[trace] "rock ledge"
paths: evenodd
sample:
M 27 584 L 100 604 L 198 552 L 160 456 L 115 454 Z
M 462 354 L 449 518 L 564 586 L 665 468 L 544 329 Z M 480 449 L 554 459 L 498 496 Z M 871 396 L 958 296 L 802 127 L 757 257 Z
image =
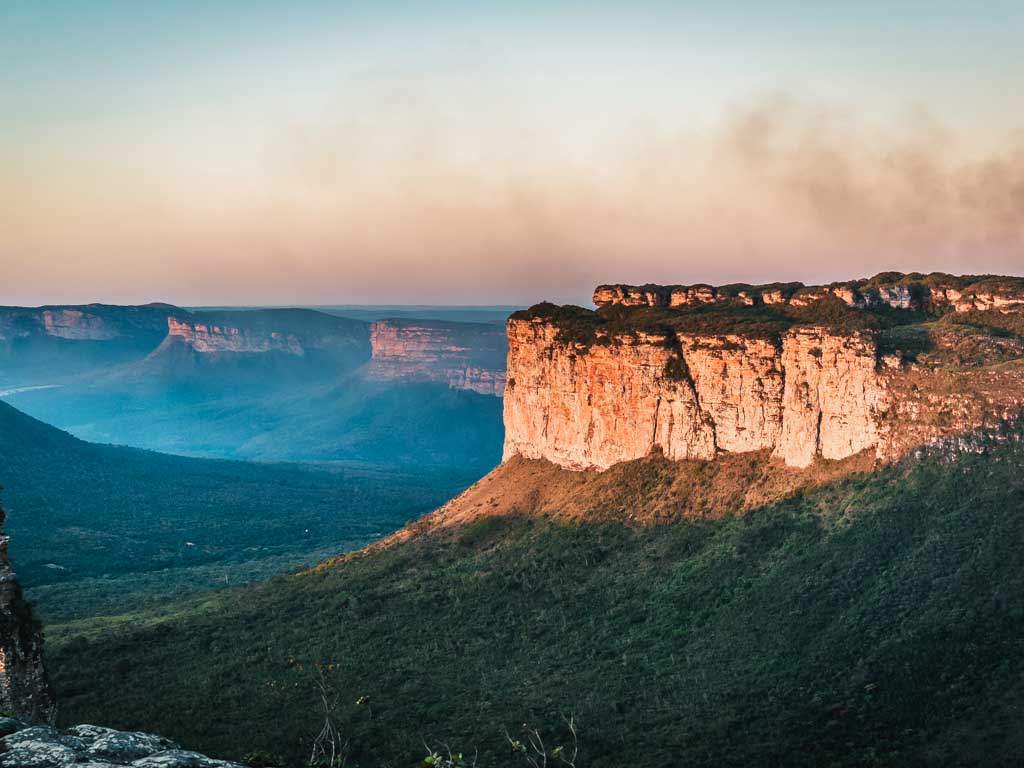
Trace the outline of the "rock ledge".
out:
M 13 718 L 0 718 L 0 768 L 115 768 L 119 766 L 131 766 L 135 768 L 245 768 L 241 764 L 213 759 L 197 753 L 185 750 L 175 743 L 161 736 L 139 732 L 129 732 L 91 725 L 78 725 L 63 731 L 49 726 L 33 726 Z

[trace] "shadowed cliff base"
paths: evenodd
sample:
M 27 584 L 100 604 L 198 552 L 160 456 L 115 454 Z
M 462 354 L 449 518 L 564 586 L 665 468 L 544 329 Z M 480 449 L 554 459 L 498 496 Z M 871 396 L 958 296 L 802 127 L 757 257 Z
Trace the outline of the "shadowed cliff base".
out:
M 461 530 L 483 518 L 511 517 L 544 518 L 573 523 L 613 521 L 633 525 L 643 525 L 705 519 L 740 514 L 846 476 L 868 474 L 879 464 L 870 450 L 840 461 L 821 460 L 806 469 L 792 469 L 770 456 L 769 450 L 738 454 L 724 454 L 715 460 L 668 460 L 658 452 L 646 458 L 617 464 L 606 470 L 570 471 L 544 460 L 512 457 L 439 509 L 414 520 L 395 533 L 369 545 L 368 550 L 386 547 L 423 534 L 445 538 L 458 537 Z

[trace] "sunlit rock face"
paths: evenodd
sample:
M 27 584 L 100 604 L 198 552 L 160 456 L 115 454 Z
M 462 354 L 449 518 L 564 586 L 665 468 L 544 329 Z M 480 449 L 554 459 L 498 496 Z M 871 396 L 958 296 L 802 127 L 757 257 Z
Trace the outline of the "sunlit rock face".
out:
M 659 448 L 670 459 L 712 459 L 719 451 L 740 452 L 770 449 L 792 466 L 808 466 L 817 455 L 842 459 L 877 443 L 872 414 L 884 405 L 884 385 L 876 372 L 875 347 L 869 338 L 834 336 L 818 328 L 789 333 L 779 346 L 770 341 L 730 335 L 685 335 L 673 340 L 641 333 L 620 335 L 585 350 L 559 342 L 555 325 L 513 319 L 509 324 L 509 381 L 504 408 L 506 432 L 505 457 L 543 458 L 570 468 L 605 468 L 617 462 L 640 458 Z
M 183 343 L 200 353 L 261 353 L 276 351 L 302 356 L 305 351 L 296 335 L 275 331 L 254 331 L 230 325 L 191 321 L 181 321 L 171 316 L 168 320 L 168 339 Z
M 32 722 L 51 722 L 55 714 L 54 699 L 43 662 L 43 643 L 39 626 L 34 622 L 30 605 L 23 598 L 21 589 L 8 557 L 9 537 L 0 533 L 0 711 L 11 713 Z M 5 514 L 0 508 L 0 529 Z
M 635 286 L 619 284 L 598 286 L 593 295 L 593 303 L 599 307 L 620 306 L 680 307 L 714 303 L 732 303 L 750 306 L 788 304 L 798 307 L 807 306 L 827 296 L 835 296 L 852 308 L 887 307 L 904 310 L 950 310 L 958 312 L 997 310 L 1003 312 L 1024 312 L 1024 278 L 989 276 L 955 276 L 942 273 L 920 274 L 884 273 L 871 278 L 819 286 L 805 286 L 800 283 L 757 285 L 732 285 L 715 287 L 703 284 L 663 286 L 653 285 Z
M 468 390 L 488 395 L 502 396 L 505 388 L 505 362 L 506 342 L 504 330 L 500 325 L 393 319 L 376 321 L 371 325 L 370 338 L 372 360 L 367 370 L 371 377 L 386 380 L 425 381 L 442 382 L 455 389 Z
M 816 328 L 791 331 L 784 339 L 781 361 L 785 382 L 782 404 L 782 428 L 774 446 L 775 454 L 791 466 L 802 467 L 810 465 L 819 454 L 826 459 L 842 459 L 878 445 L 876 421 L 887 408 L 885 382 L 878 373 L 875 344 L 869 337 L 862 335 L 838 336 Z
M 790 467 L 804 468 L 819 460 L 840 460 L 868 450 L 881 460 L 896 459 L 916 446 L 1013 417 L 1024 404 L 1024 350 L 1004 348 L 996 366 L 976 361 L 966 364 L 955 355 L 943 364 L 919 365 L 905 359 L 899 350 L 880 350 L 876 332 L 799 323 L 778 334 L 699 332 L 701 315 L 691 315 L 685 332 L 671 329 L 672 309 L 694 312 L 694 306 L 715 303 L 790 305 L 798 309 L 826 300 L 861 309 L 882 306 L 928 320 L 927 307 L 942 313 L 974 310 L 1006 313 L 1023 310 L 1024 282 L 1016 278 L 984 279 L 929 276 L 929 282 L 903 281 L 892 279 L 814 288 L 793 285 L 712 287 L 600 286 L 594 298 L 603 311 L 620 304 L 630 313 L 604 316 L 609 324 L 588 326 L 585 310 L 547 306 L 548 315 L 518 314 L 508 321 L 508 380 L 504 404 L 505 436 L 504 455 L 547 460 L 570 469 L 604 468 L 658 451 L 672 459 L 711 459 L 723 452 L 767 451 Z M 574 325 L 582 316 L 585 333 Z

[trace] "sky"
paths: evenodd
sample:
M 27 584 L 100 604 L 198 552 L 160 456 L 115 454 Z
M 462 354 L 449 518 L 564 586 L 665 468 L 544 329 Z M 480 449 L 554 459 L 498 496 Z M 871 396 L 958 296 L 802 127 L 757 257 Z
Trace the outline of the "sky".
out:
M 585 303 L 597 282 L 832 281 L 888 270 L 1024 274 L 1024 4 L 1018 0 L 861 2 L 775 0 L 431 2 L 292 0 L 0 0 L 0 304 L 171 302 L 179 304 L 529 304 L 542 300 Z

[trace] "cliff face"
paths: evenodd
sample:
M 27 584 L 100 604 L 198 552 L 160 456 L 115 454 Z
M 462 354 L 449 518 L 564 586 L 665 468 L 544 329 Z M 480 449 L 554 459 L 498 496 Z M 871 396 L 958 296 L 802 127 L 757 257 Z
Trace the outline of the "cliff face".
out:
M 710 304 L 732 303 L 746 306 L 789 304 L 793 306 L 807 306 L 827 296 L 835 296 L 848 306 L 862 309 L 884 307 L 908 309 L 961 312 L 995 310 L 1003 312 L 1024 312 L 1024 278 L 991 276 L 957 276 L 941 273 L 919 274 L 884 273 L 872 278 L 820 286 L 805 286 L 801 283 L 757 285 L 739 284 L 717 287 L 704 284 L 663 286 L 601 285 L 593 293 L 593 303 L 599 307 L 620 306 L 633 307 L 688 307 Z
M 164 360 L 165 354 L 187 350 L 195 360 L 228 362 L 235 359 L 271 353 L 303 359 L 290 361 L 296 370 L 306 370 L 320 365 L 329 373 L 356 367 L 365 363 L 370 356 L 368 323 L 302 309 L 265 309 L 261 310 L 229 310 L 182 313 L 167 318 L 167 335 L 149 362 Z
M 21 588 L 11 567 L 7 552 L 10 537 L 0 533 L 0 709 L 31 721 L 51 722 L 55 714 L 54 699 L 43 664 L 41 631 L 33 619 L 31 608 L 23 598 Z M 0 528 L 5 513 L 0 508 Z
M 370 338 L 372 360 L 368 372 L 373 377 L 386 380 L 435 381 L 446 383 L 451 387 L 500 397 L 504 394 L 506 341 L 504 330 L 498 325 L 393 319 L 376 321 L 371 325 Z
M 53 308 L 51 309 L 25 310 L 8 309 L 0 312 L 0 340 L 5 340 L 29 337 L 33 335 L 43 335 L 72 340 L 110 340 L 120 335 L 119 330 L 102 317 L 76 308 Z
M 95 304 L 76 306 L 53 306 L 33 308 L 9 307 L 0 307 L 0 341 L 38 337 L 49 337 L 74 341 L 104 341 L 163 332 L 168 314 L 176 310 L 168 305 L 127 306 L 123 307 Z
M 586 350 L 559 342 L 556 325 L 513 319 L 509 323 L 509 380 L 505 402 L 505 457 L 543 458 L 571 468 L 607 467 L 615 463 L 644 457 L 658 447 L 669 459 L 713 459 L 719 451 L 740 452 L 770 449 L 792 466 L 808 466 L 817 455 L 839 460 L 876 444 L 875 414 L 886 408 L 885 385 L 876 372 L 875 347 L 870 338 L 835 336 L 817 327 L 787 333 L 781 344 L 733 335 L 704 336 L 689 334 L 679 337 L 677 345 L 665 336 L 623 334 Z
M 600 287 L 594 298 L 631 308 L 625 318 L 560 308 L 518 314 L 508 321 L 508 382 L 504 406 L 506 433 L 504 456 L 543 459 L 574 469 L 603 468 L 659 451 L 671 459 L 711 459 L 723 452 L 769 451 L 790 467 L 807 467 L 819 458 L 839 460 L 871 449 L 879 459 L 894 458 L 919 445 L 1014 416 L 1024 403 L 1024 347 L 1005 341 L 1005 332 L 955 330 L 952 348 L 939 351 L 934 342 L 936 319 L 920 324 L 922 289 L 897 286 L 882 291 L 887 308 L 906 310 L 907 325 L 889 329 L 806 322 L 803 308 L 821 309 L 837 298 L 848 308 L 847 296 L 785 287 L 766 292 L 750 291 L 720 314 L 678 303 L 678 315 L 672 311 L 673 290 L 647 286 L 628 291 L 621 287 Z M 920 334 L 928 335 L 935 361 L 919 364 L 891 345 L 921 346 Z M 1024 302 L 1005 290 L 987 312 L 1003 314 Z M 736 291 L 702 287 L 693 293 L 699 305 L 717 303 L 706 297 L 737 296 Z M 788 314 L 765 314 L 764 295 L 777 292 Z M 993 295 L 971 290 L 971 310 Z M 738 331 L 722 332 L 718 329 L 731 323 Z M 979 358 L 964 362 L 965 349 Z
M 263 353 L 273 351 L 278 351 L 300 356 L 304 354 L 304 350 L 296 335 L 274 331 L 256 331 L 228 325 L 189 321 L 180 321 L 173 317 L 168 317 L 168 340 L 184 343 L 200 353 Z

